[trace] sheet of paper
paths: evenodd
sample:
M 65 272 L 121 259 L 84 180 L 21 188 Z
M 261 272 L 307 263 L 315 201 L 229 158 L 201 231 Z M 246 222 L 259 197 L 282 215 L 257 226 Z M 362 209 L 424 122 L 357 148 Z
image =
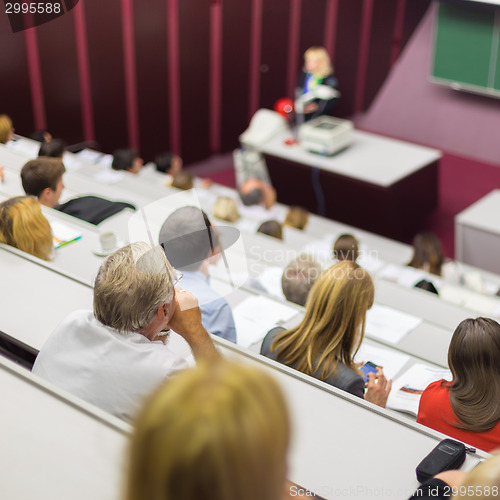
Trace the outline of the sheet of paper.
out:
M 440 280 L 436 277 L 429 278 L 428 274 L 420 270 L 411 267 L 389 264 L 382 269 L 378 274 L 378 276 L 388 280 L 388 281 L 392 281 L 407 287 L 413 287 L 415 284 L 424 279 L 431 279 L 437 289 Z
M 429 384 L 435 381 L 443 379 L 450 381 L 452 379 L 451 372 L 445 368 L 431 367 L 417 362 L 397 379 L 393 381 L 392 389 L 387 402 L 387 408 L 393 409 L 410 413 L 415 416 L 417 415 L 420 398 L 422 393 Z
M 379 270 L 383 268 L 385 264 L 378 256 L 378 252 L 369 248 L 365 244 L 360 244 L 359 249 L 359 256 L 357 260 L 357 263 L 371 274 L 378 273 Z
M 66 152 L 65 151 L 63 158 L 63 162 L 65 166 L 68 171 L 76 171 L 80 169 L 83 165 L 81 159 L 77 156 L 73 154 Z
M 127 173 L 122 171 L 116 171 L 109 169 L 104 169 L 93 176 L 95 180 L 101 183 L 110 185 L 115 184 L 122 180 Z
M 78 230 L 61 222 L 57 220 L 49 220 L 53 235 L 55 249 L 62 246 L 66 243 L 80 239 L 83 235 Z
M 17 151 L 23 153 L 32 158 L 38 157 L 38 152 L 40 148 L 41 143 L 37 141 L 26 140 L 20 137 L 18 140 L 9 141 L 6 145 L 7 147 Z
M 412 315 L 399 311 L 387 306 L 375 304 L 367 313 L 366 320 L 365 335 L 378 339 L 382 341 L 396 344 L 406 335 L 422 323 L 422 319 Z
M 333 245 L 338 235 L 335 236 L 313 241 L 309 243 L 301 249 L 301 252 L 308 254 L 314 257 L 325 269 L 329 267 L 335 263 L 333 256 Z
M 89 149 L 84 149 L 75 154 L 78 156 L 83 160 L 88 162 L 93 163 L 97 162 L 103 155 L 101 152 Z
M 262 340 L 270 329 L 279 324 L 286 322 L 298 313 L 296 309 L 262 296 L 253 296 L 247 298 L 235 307 L 233 309 L 233 315 L 235 322 L 237 337 L 237 344 L 247 347 Z
M 356 362 L 366 362 L 370 361 L 382 367 L 385 375 L 387 379 L 393 379 L 398 372 L 403 368 L 406 363 L 410 360 L 410 356 L 397 352 L 393 350 L 374 346 L 365 342 L 361 346 L 355 358 Z

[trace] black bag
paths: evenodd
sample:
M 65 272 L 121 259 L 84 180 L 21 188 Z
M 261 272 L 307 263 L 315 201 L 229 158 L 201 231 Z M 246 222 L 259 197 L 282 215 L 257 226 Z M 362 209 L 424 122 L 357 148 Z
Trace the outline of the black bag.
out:
M 55 209 L 62 212 L 96 225 L 98 224 L 107 218 L 119 212 L 125 208 L 130 208 L 135 210 L 134 206 L 128 203 L 122 202 L 115 202 L 94 196 L 84 196 L 77 198 L 75 198 L 61 205 L 56 206 Z
M 417 478 L 420 483 L 424 482 L 440 472 L 459 468 L 465 460 L 467 447 L 462 443 L 451 439 L 443 439 L 420 463 L 416 469 Z

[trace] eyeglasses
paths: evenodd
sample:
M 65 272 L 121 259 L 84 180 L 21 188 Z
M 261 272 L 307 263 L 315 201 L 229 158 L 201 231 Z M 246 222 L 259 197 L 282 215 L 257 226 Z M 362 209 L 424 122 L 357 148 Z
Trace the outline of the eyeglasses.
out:
M 180 282 L 183 277 L 183 273 L 175 269 L 173 269 L 173 285 L 174 287 Z

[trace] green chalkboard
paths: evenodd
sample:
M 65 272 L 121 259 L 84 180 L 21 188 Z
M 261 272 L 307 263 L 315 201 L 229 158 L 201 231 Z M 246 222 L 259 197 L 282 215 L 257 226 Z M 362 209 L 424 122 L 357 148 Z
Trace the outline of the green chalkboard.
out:
M 469 90 L 482 89 L 487 92 L 495 89 L 500 89 L 499 32 L 497 9 L 458 4 L 440 3 L 435 35 L 434 58 L 432 72 L 432 76 L 441 83 L 462 84 Z

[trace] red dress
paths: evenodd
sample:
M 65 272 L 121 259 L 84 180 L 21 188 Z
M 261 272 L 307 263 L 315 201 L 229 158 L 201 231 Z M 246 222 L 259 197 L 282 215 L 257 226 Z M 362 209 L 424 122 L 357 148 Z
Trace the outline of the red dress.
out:
M 457 428 L 452 424 L 458 422 L 452 408 L 449 399 L 449 390 L 445 387 L 441 386 L 442 381 L 437 381 L 430 384 L 423 393 L 420 400 L 417 422 L 443 433 L 453 438 L 464 442 L 477 448 L 488 452 L 500 447 L 500 422 L 495 425 L 492 429 L 482 432 L 476 432 Z

